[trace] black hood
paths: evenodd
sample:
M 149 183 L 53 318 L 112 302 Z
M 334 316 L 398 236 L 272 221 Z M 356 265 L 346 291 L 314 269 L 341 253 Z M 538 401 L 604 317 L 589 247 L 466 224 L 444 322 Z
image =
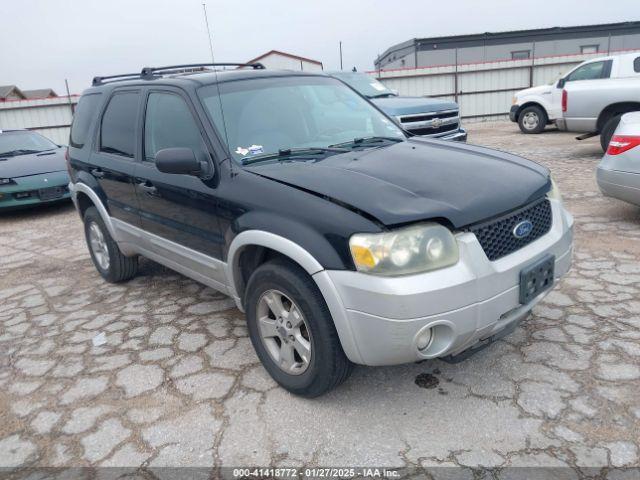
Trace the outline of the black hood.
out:
M 12 157 L 0 157 L 0 178 L 16 178 L 33 175 L 66 170 L 66 165 L 64 155 L 64 147 L 36 154 L 20 155 Z
M 481 147 L 449 142 L 419 139 L 410 140 L 386 147 L 335 155 L 319 161 L 267 163 L 250 166 L 247 170 L 268 178 L 327 197 L 368 214 L 387 226 L 438 218 L 448 220 L 454 228 L 458 228 L 478 222 L 524 205 L 544 195 L 550 188 L 549 170 L 542 166 L 514 155 Z

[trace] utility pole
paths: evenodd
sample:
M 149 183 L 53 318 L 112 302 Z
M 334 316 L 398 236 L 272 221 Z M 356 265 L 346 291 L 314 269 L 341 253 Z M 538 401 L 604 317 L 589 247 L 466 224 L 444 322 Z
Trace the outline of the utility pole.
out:
M 204 1 L 202 4 L 203 8 L 204 16 L 209 44 L 212 63 L 215 63 L 213 48 L 211 34 L 207 15 L 206 4 Z
M 340 64 L 340 70 L 343 70 L 343 62 L 342 45 L 342 41 L 339 42 L 339 46 Z
M 68 101 L 72 117 L 75 111 L 75 110 L 73 102 L 72 103 L 69 87 L 68 81 L 65 77 L 65 85 Z

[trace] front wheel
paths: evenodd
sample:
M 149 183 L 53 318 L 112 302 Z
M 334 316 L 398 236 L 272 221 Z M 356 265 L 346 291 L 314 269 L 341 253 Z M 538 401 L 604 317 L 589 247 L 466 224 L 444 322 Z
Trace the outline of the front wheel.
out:
M 548 119 L 546 112 L 543 108 L 534 105 L 524 108 L 520 113 L 518 120 L 518 124 L 521 131 L 526 134 L 536 134 L 540 133 L 545 129 Z
M 352 366 L 343 351 L 332 318 L 323 297 L 312 278 L 296 264 L 285 260 L 275 260 L 266 263 L 257 268 L 248 282 L 245 301 L 250 338 L 258 356 L 265 368 L 275 381 L 287 390 L 297 395 L 311 398 L 321 395 L 341 384 L 351 374 Z

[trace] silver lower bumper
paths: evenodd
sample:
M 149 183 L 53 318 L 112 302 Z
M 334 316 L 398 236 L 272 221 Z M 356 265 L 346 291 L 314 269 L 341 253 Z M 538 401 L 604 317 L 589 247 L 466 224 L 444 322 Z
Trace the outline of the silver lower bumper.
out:
M 533 306 L 543 298 L 548 290 L 524 306 L 519 301 L 519 276 L 522 269 L 548 254 L 555 255 L 555 273 L 556 281 L 568 271 L 571 265 L 573 219 L 558 201 L 551 200 L 554 223 L 549 233 L 516 252 L 493 262 L 488 260 L 477 239 L 471 232 L 457 235 L 461 260 L 454 266 L 437 271 L 395 278 L 373 276 L 351 271 L 323 271 L 315 274 L 314 278 L 326 299 L 346 354 L 353 362 L 368 365 L 392 365 L 456 354 L 493 335 L 526 316 Z M 422 351 L 417 348 L 417 337 L 424 328 L 432 328 L 433 339 L 428 347 Z
M 597 182 L 601 191 L 604 195 L 619 199 L 636 205 L 640 205 L 640 173 L 632 173 L 598 167 L 596 172 Z
M 452 134 L 439 137 L 432 137 L 442 140 L 459 141 L 463 141 L 464 143 L 467 139 L 467 135 L 468 136 L 466 131 L 462 129 Z

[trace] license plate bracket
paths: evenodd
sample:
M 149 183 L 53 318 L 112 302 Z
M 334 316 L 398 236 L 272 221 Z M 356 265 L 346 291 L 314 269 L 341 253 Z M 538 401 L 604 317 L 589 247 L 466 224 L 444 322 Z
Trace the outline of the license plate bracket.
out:
M 41 200 L 50 200 L 59 198 L 63 196 L 63 189 L 60 187 L 52 187 L 38 190 L 38 195 Z
M 547 255 L 533 264 L 520 271 L 520 292 L 519 299 L 521 304 L 527 304 L 541 293 L 553 286 L 554 278 L 555 256 L 551 255 Z

